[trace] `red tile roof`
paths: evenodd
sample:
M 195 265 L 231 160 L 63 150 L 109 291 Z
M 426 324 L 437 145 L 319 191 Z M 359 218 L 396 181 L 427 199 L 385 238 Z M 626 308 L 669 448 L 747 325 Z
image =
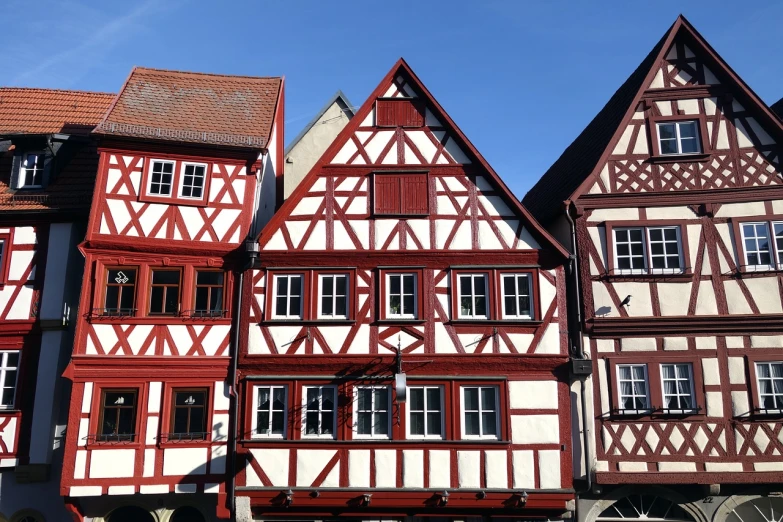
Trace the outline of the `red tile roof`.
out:
M 29 88 L 0 88 L 0 135 L 27 134 L 51 134 L 55 133 L 74 134 L 87 134 L 99 122 L 114 98 L 114 94 L 78 91 Z
M 183 72 L 135 67 L 131 73 L 117 99 L 94 132 L 99 134 L 193 143 L 230 145 L 240 147 L 265 148 L 270 135 L 282 80 L 278 77 L 247 77 Z

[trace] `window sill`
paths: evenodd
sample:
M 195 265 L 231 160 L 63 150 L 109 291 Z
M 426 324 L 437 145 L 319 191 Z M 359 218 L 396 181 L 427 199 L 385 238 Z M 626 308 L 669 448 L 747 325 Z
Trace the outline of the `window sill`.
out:
M 375 323 L 380 324 L 423 324 L 427 323 L 427 320 L 423 319 L 403 318 L 385 318 L 376 320 Z
M 692 279 L 693 275 L 689 269 L 684 272 L 678 273 L 660 273 L 656 272 L 648 273 L 615 273 L 598 276 L 598 280 L 615 281 L 630 281 L 651 282 L 665 280 L 674 280 L 689 281 Z
M 606 420 L 615 421 L 641 421 L 658 422 L 672 419 L 681 420 L 690 420 L 694 421 L 703 420 L 707 418 L 703 408 L 700 407 L 693 410 L 673 410 L 669 411 L 657 409 L 641 410 L 613 410 L 602 417 Z
M 138 198 L 141 202 L 181 206 L 204 207 L 208 206 L 208 201 L 204 198 L 199 200 L 170 195 L 151 195 L 143 192 Z
M 210 439 L 205 440 L 171 440 L 159 441 L 157 445 L 158 447 L 163 449 L 167 448 L 184 447 L 184 446 L 191 447 L 196 447 L 211 446 L 214 442 Z
M 542 324 L 542 320 L 528 319 L 504 319 L 500 320 L 494 319 L 452 319 L 445 324 L 462 325 L 525 325 L 536 326 Z
M 177 315 L 163 315 L 147 316 L 125 315 L 120 316 L 112 315 L 95 315 L 89 314 L 85 316 L 89 323 L 130 324 L 166 324 L 189 323 L 196 322 L 200 323 L 221 324 L 231 324 L 231 317 L 220 318 L 183 316 Z
M 244 445 L 251 445 L 255 443 L 262 443 L 285 444 L 293 445 L 300 444 L 348 444 L 352 445 L 367 444 L 386 444 L 391 445 L 395 444 L 404 445 L 432 445 L 437 446 L 458 444 L 459 445 L 485 445 L 508 446 L 512 442 L 508 440 L 484 439 L 401 439 L 397 440 L 391 439 L 374 439 L 370 438 L 364 439 L 331 439 L 303 438 L 299 439 L 263 438 L 252 438 L 248 439 L 241 439 L 239 442 Z
M 353 319 L 311 319 L 307 320 L 299 319 L 269 319 L 261 322 L 260 324 L 265 326 L 282 325 L 289 325 L 293 324 L 305 326 L 310 325 L 351 325 L 357 322 Z
M 84 447 L 87 449 L 91 449 L 111 447 L 136 448 L 142 447 L 143 443 L 137 440 L 135 441 L 87 441 Z
M 711 157 L 711 153 L 700 153 L 696 154 L 685 154 L 652 156 L 646 160 L 650 163 L 673 163 L 696 162 L 707 162 Z

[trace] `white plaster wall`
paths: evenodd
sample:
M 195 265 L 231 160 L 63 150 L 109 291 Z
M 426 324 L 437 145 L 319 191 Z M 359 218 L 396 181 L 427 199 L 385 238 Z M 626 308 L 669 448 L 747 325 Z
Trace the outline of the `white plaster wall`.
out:
M 125 478 L 134 476 L 135 449 L 108 449 L 106 450 L 92 450 L 90 457 L 90 465 L 89 478 Z
M 206 474 L 206 464 L 208 456 L 208 448 L 165 448 L 163 458 L 163 476 L 195 475 Z

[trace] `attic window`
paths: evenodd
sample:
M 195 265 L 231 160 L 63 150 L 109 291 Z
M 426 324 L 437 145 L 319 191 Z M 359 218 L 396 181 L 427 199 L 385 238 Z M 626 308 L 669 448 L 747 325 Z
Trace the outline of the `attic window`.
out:
M 25 153 L 22 157 L 16 188 L 20 189 L 31 188 L 41 188 L 42 184 L 44 165 L 44 153 Z
M 688 121 L 679 121 L 661 122 L 657 124 L 657 129 L 659 144 L 659 148 L 661 155 L 673 155 L 696 154 L 701 152 L 699 133 L 698 129 L 699 125 L 698 121 L 690 120 Z
M 422 127 L 424 124 L 423 107 L 419 100 L 404 99 L 400 98 L 386 99 L 377 99 L 376 108 L 376 125 L 380 127 Z
M 428 189 L 427 174 L 423 173 L 409 174 L 376 174 L 374 178 L 374 214 L 379 215 L 425 215 L 429 214 L 428 205 Z

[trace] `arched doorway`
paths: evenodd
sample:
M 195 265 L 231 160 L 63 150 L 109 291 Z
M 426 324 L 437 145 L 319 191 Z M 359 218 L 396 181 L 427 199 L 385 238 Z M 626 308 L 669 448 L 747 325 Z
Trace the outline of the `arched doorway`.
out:
M 106 518 L 107 522 L 156 522 L 151 513 L 139 507 L 133 506 L 125 506 L 116 509 Z
M 648 522 L 695 522 L 693 517 L 679 505 L 667 499 L 655 495 L 633 494 L 619 499 L 598 515 L 595 522 L 628 522 L 636 520 L 644 520 Z
M 758 496 L 754 497 L 736 498 L 728 500 L 726 503 L 727 512 L 725 518 L 725 522 L 779 522 L 783 521 L 783 498 L 779 497 Z
M 202 513 L 196 508 L 189 506 L 184 506 L 175 510 L 168 522 L 205 522 L 205 519 Z

